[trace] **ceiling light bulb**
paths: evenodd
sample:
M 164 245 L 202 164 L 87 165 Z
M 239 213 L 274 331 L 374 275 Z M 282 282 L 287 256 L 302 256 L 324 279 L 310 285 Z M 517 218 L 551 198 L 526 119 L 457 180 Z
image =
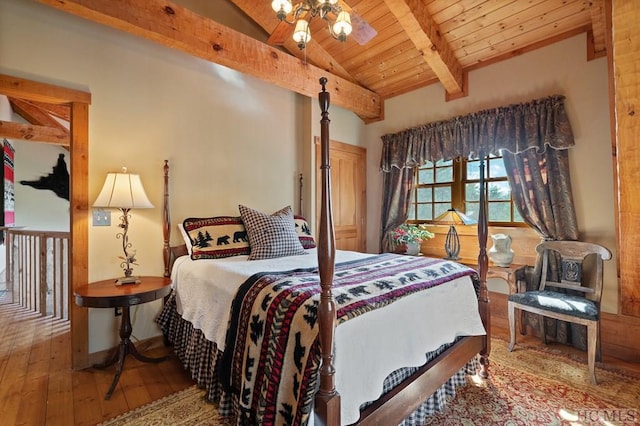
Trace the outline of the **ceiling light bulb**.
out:
M 288 0 L 273 0 L 271 4 L 273 10 L 276 12 L 278 19 L 283 20 L 286 16 L 288 14 L 292 11 L 292 3 Z
M 296 43 L 298 43 L 298 47 L 303 50 L 305 46 L 311 39 L 311 34 L 310 34 L 307 21 L 303 19 L 299 19 L 296 23 L 295 29 L 293 34 L 293 38 Z
M 352 27 L 350 19 L 350 15 L 345 11 L 341 11 L 338 15 L 336 22 L 333 26 L 333 30 L 336 35 L 340 41 L 345 41 L 347 36 L 352 32 Z

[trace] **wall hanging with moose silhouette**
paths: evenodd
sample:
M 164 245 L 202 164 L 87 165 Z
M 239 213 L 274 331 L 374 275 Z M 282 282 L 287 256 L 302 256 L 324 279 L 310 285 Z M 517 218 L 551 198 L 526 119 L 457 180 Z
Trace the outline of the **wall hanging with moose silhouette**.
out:
M 64 159 L 65 155 L 60 153 L 58 157 L 57 163 L 53 168 L 53 172 L 41 177 L 37 180 L 30 181 L 22 180 L 19 182 L 23 185 L 30 186 L 36 189 L 51 190 L 59 197 L 64 199 L 69 200 L 69 175 L 66 163 Z

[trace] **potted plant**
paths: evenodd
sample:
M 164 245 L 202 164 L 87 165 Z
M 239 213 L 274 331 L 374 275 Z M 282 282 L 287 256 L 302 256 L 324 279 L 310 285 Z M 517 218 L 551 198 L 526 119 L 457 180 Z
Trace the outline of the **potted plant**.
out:
M 420 225 L 412 225 L 404 223 L 392 231 L 391 236 L 396 248 L 396 252 L 413 255 L 417 255 L 420 251 L 420 245 L 423 240 L 429 239 L 434 237 L 433 233 L 424 228 Z

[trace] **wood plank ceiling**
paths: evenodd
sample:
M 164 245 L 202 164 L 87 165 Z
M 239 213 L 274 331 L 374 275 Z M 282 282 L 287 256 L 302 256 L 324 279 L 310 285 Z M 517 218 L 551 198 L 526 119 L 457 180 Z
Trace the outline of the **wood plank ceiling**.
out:
M 332 92 L 332 103 L 353 111 L 367 123 L 383 119 L 383 100 L 432 84 L 442 84 L 448 100 L 466 95 L 468 89 L 466 75 L 470 71 L 582 33 L 587 33 L 586 55 L 590 59 L 606 55 L 605 36 L 605 0 L 339 0 L 342 7 L 353 14 L 355 31 L 344 43 L 332 38 L 323 22 L 318 17 L 310 21 L 312 40 L 302 51 L 291 38 L 292 26 L 279 22 L 271 7 L 271 0 L 215 0 L 231 2 L 266 33 L 266 44 L 179 5 L 190 3 L 183 0 L 37 0 L 42 3 L 108 26 L 122 30 L 231 68 L 307 96 L 316 97 L 319 88 L 317 82 L 322 75 L 329 78 L 328 90 Z M 26 121 L 47 128 L 48 140 L 61 138 L 61 129 L 52 122 L 46 122 L 35 114 L 25 114 Z M 373 34 L 358 34 L 364 26 Z M 372 36 L 364 45 L 357 42 Z M 42 106 L 22 105 L 23 109 Z M 365 24 L 357 26 L 358 16 Z M 268 45 L 276 40 L 279 45 Z
M 377 35 L 361 46 L 352 35 L 343 43 L 334 40 L 318 18 L 311 22 L 312 41 L 307 48 L 307 62 L 326 69 L 379 95 L 382 100 L 431 84 L 441 82 L 449 96 L 458 96 L 465 90 L 463 73 L 569 37 L 582 32 L 589 33 L 591 57 L 605 55 L 605 27 L 604 0 L 340 0 L 349 10 L 354 12 L 376 31 Z M 278 23 L 269 1 L 231 0 L 269 34 L 289 24 Z M 292 54 L 300 56 L 299 50 L 292 40 L 282 46 Z

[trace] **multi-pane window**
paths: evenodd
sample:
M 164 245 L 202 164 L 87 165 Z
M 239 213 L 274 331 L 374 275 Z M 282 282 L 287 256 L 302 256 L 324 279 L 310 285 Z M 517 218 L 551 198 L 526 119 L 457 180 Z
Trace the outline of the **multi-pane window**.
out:
M 419 222 L 431 221 L 451 207 L 454 200 L 454 185 L 456 178 L 456 169 L 454 166 L 454 161 L 439 161 L 434 164 L 430 162 L 417 170 L 417 177 L 412 204 L 409 214 L 409 220 Z
M 456 208 L 472 218 L 477 219 L 478 215 L 480 192 L 479 180 L 480 176 L 479 165 L 479 160 L 473 159 L 457 159 L 453 161 L 438 161 L 434 163 L 429 162 L 417 170 L 416 182 L 408 220 L 415 223 L 431 222 L 441 214 L 452 207 Z M 519 225 L 525 223 L 514 206 L 504 164 L 501 156 L 489 156 L 485 161 L 486 196 L 488 207 L 488 220 L 490 225 Z

